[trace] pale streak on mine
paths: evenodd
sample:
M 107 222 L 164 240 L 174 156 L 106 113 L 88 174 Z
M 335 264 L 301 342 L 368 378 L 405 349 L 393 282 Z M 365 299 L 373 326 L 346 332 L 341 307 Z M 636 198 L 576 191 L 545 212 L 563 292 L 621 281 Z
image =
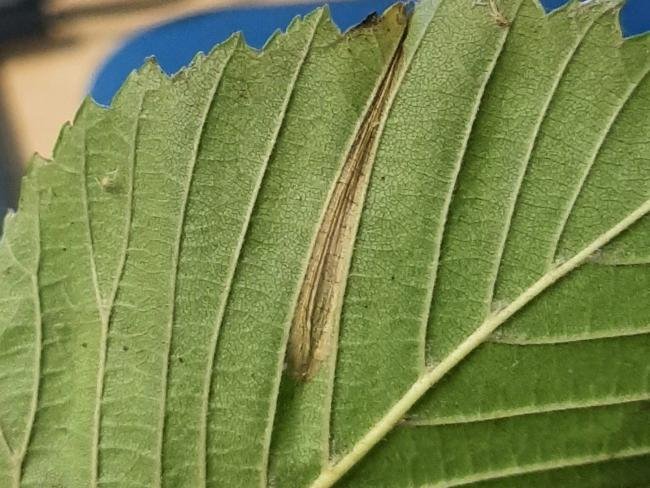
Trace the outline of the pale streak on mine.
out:
M 299 294 L 291 326 L 287 355 L 290 372 L 299 379 L 307 380 L 313 377 L 330 352 L 334 329 L 338 316 L 349 260 L 363 203 L 362 199 L 369 180 L 381 118 L 394 87 L 401 61 L 408 20 L 404 8 L 401 4 L 394 12 L 397 17 L 397 24 L 403 31 L 386 71 L 360 126 L 331 194 L 319 228 Z

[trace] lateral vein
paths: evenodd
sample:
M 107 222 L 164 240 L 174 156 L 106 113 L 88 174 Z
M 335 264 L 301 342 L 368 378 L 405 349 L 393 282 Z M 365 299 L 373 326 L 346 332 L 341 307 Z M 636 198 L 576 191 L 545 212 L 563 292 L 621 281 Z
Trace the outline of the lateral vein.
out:
M 311 488 L 328 488 L 332 486 L 359 461 L 398 424 L 415 403 L 434 385 L 472 352 L 489 338 L 498 327 L 549 287 L 584 263 L 595 252 L 636 222 L 650 211 L 650 198 L 617 224 L 601 235 L 577 254 L 547 273 L 507 306 L 489 317 L 451 353 L 437 365 L 420 376 L 406 392 L 370 430 L 335 464 L 323 472 L 314 482 Z
M 236 46 L 234 46 L 229 54 L 222 69 L 212 87 L 203 113 L 200 127 L 192 149 L 192 158 L 188 164 L 185 184 L 183 188 L 183 197 L 178 226 L 176 230 L 176 239 L 172 265 L 172 273 L 171 278 L 172 288 L 169 318 L 167 325 L 165 344 L 166 344 L 162 375 L 163 381 L 161 392 L 158 433 L 157 454 L 156 458 L 157 464 L 157 472 L 156 487 L 162 486 L 163 468 L 163 443 L 164 443 L 167 394 L 169 378 L 169 365 L 174 324 L 176 316 L 176 305 L 179 269 L 183 230 L 185 225 L 188 204 L 197 162 L 209 116 L 213 106 L 226 69 L 236 50 Z
M 361 124 L 331 194 L 320 225 L 299 293 L 292 322 L 287 352 L 290 369 L 298 379 L 308 380 L 314 376 L 321 364 L 331 353 L 333 327 L 338 303 L 342 295 L 350 250 L 354 241 L 362 203 L 369 180 L 369 176 L 374 160 L 374 154 L 385 110 L 398 79 L 403 57 L 403 43 L 408 31 L 405 17 L 402 35 L 394 52 L 387 69 Z
M 500 237 L 500 241 L 492 276 L 488 299 L 485 301 L 488 305 L 494 301 L 494 296 L 501 266 L 503 265 L 503 257 L 519 200 L 526 175 L 529 170 L 532 156 L 542 133 L 542 128 L 550 113 L 551 105 L 577 53 L 589 32 L 604 13 L 592 19 L 590 24 L 586 26 L 566 55 L 554 79 L 534 128 L 534 132 L 530 139 L 530 143 L 527 148 L 524 162 L 517 178 L 510 202 L 506 219 L 506 224 Z
M 529 338 L 517 336 L 516 335 L 499 337 L 498 334 L 490 337 L 487 341 L 492 343 L 509 345 L 526 347 L 527 346 L 552 345 L 613 339 L 634 336 L 640 336 L 650 334 L 650 324 L 646 324 L 638 327 L 628 327 L 616 332 L 608 330 L 598 331 L 588 331 L 581 334 L 537 337 Z
M 623 111 L 628 105 L 643 82 L 650 73 L 650 67 L 638 79 L 629 85 L 628 90 L 622 98 L 620 103 L 612 114 L 607 125 L 599 136 L 599 140 L 588 162 L 588 164 L 567 206 L 559 227 L 555 235 L 550 249 L 548 267 L 557 259 L 561 241 L 569 220 L 574 210 L 579 197 L 583 190 L 587 180 L 597 159 L 601 153 L 605 143 L 610 135 L 613 128 Z
M 91 486 L 96 486 L 98 482 L 99 470 L 99 448 L 101 413 L 101 405 L 104 392 L 109 328 L 113 313 L 113 309 L 119 284 L 124 272 L 133 214 L 133 197 L 136 157 L 136 145 L 139 128 L 139 122 L 146 92 L 140 98 L 137 117 L 135 123 L 132 150 L 130 155 L 131 169 L 129 182 L 128 205 L 127 217 L 125 220 L 123 244 L 117 270 L 108 301 L 105 305 L 106 314 L 106 321 L 102 325 L 100 344 L 100 354 L 97 375 L 97 385 L 93 419 L 94 428 L 93 433 L 92 474 Z
M 614 454 L 604 453 L 599 453 L 591 455 L 531 464 L 527 466 L 519 467 L 511 467 L 484 473 L 470 477 L 460 478 L 441 484 L 437 483 L 429 486 L 426 488 L 448 488 L 467 485 L 482 481 L 506 478 L 514 476 L 555 470 L 565 468 L 576 467 L 616 460 L 621 460 L 631 458 L 644 456 L 650 454 L 650 447 L 641 447 L 620 451 Z
M 650 393 L 632 395 L 623 395 L 619 397 L 609 397 L 584 401 L 570 401 L 520 407 L 508 410 L 495 410 L 472 415 L 447 416 L 438 418 L 406 419 L 401 422 L 400 426 L 408 428 L 444 426 L 475 423 L 538 415 L 548 413 L 581 410 L 643 402 L 650 400 Z
M 29 408 L 27 423 L 27 429 L 21 445 L 19 451 L 15 453 L 16 459 L 15 463 L 14 484 L 16 488 L 20 486 L 22 479 L 25 458 L 33 435 L 33 428 L 35 423 L 40 395 L 42 364 L 43 330 L 41 302 L 41 296 L 39 280 L 42 246 L 40 212 L 35 212 L 37 221 L 35 227 L 37 247 L 36 265 L 35 270 L 31 277 L 32 288 L 34 293 L 35 337 L 34 374 L 32 380 L 34 385 Z M 37 209 L 40 207 L 40 196 L 37 190 L 35 194 Z
M 508 27 L 501 39 L 498 48 L 489 66 L 476 97 L 465 131 L 463 143 L 459 151 L 453 172 L 452 181 L 445 195 L 444 205 L 442 209 L 440 222 L 436 230 L 436 247 L 431 266 L 430 277 L 427 287 L 426 303 L 427 307 L 423 314 L 419 340 L 421 345 L 419 353 L 421 367 L 426 371 L 427 357 L 427 336 L 429 332 L 429 323 L 435 290 L 438 283 L 438 273 L 444 240 L 451 208 L 452 199 L 456 189 L 465 157 L 469 147 L 470 141 L 479 112 L 483 104 L 483 100 L 488 84 L 493 77 L 500 59 L 503 53 L 506 42 L 511 31 Z M 521 7 L 521 3 L 518 4 L 517 10 Z

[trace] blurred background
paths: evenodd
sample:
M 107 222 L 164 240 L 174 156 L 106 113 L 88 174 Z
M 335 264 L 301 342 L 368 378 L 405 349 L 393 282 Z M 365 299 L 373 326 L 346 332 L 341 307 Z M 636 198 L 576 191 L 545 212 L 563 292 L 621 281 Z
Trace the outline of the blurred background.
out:
M 155 55 L 167 73 L 173 73 L 189 62 L 198 51 L 208 52 L 213 45 L 224 40 L 235 31 L 243 30 L 248 42 L 259 49 L 274 30 L 285 27 L 294 16 L 305 14 L 325 1 L 304 0 L 0 0 L 0 220 L 6 207 L 14 207 L 17 198 L 19 177 L 24 164 L 34 152 L 49 157 L 62 124 L 73 117 L 83 97 L 90 92 L 99 103 L 107 105 L 127 74 L 142 63 L 147 56 Z M 335 20 L 344 29 L 359 22 L 374 10 L 382 10 L 396 0 L 336 1 Z
M 166 72 L 173 73 L 189 62 L 198 51 L 206 51 L 240 29 L 250 44 L 259 48 L 275 29 L 284 29 L 294 15 L 303 15 L 325 1 L 309 0 L 160 0 L 0 0 L 0 219 L 6 208 L 15 206 L 19 179 L 24 164 L 35 151 L 49 158 L 61 125 L 72 118 L 83 97 L 89 94 L 100 103 L 107 105 L 127 74 L 142 63 L 147 56 L 155 55 Z M 356 24 L 375 11 L 380 12 L 396 0 L 341 0 L 330 2 L 334 20 L 343 31 Z M 628 0 L 621 14 L 624 35 L 630 37 L 650 29 L 650 0 Z M 549 12 L 563 5 L 568 0 L 540 0 Z

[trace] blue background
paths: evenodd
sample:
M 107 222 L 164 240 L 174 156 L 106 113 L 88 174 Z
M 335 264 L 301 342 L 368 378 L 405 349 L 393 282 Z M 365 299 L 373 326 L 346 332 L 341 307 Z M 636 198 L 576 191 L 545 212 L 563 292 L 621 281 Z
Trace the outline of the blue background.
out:
M 142 32 L 127 40 L 105 62 L 96 73 L 90 85 L 90 94 L 99 104 L 108 105 L 116 92 L 130 72 L 140 66 L 147 57 L 155 56 L 165 72 L 171 75 L 188 64 L 198 51 L 209 52 L 214 45 L 227 39 L 233 32 L 242 31 L 248 43 L 253 47 L 261 48 L 272 33 L 279 28 L 284 30 L 295 15 L 304 15 L 315 8 L 315 4 L 259 8 L 242 8 L 216 11 L 179 19 Z M 396 0 L 351 0 L 346 2 L 336 2 L 330 8 L 333 19 L 342 31 L 362 21 L 365 17 L 375 11 L 381 12 Z M 622 30 L 625 37 L 630 37 L 650 31 L 650 0 L 627 0 L 620 14 Z M 9 180 L 9 171 L 4 165 L 0 165 L 0 231 L 5 208 L 12 203 L 7 201 L 10 190 L 17 183 Z M 550 12 L 566 4 L 568 0 L 541 0 L 542 5 Z
M 309 4 L 274 7 L 253 7 L 221 10 L 188 17 L 164 24 L 142 33 L 126 41 L 101 68 L 96 75 L 90 91 L 92 97 L 100 104 L 108 105 L 113 96 L 131 71 L 139 67 L 147 57 L 154 56 L 166 74 L 172 74 L 189 64 L 198 51 L 207 53 L 217 44 L 225 40 L 235 32 L 241 31 L 248 44 L 255 48 L 261 48 L 273 32 L 279 29 L 285 30 L 293 18 L 299 15 L 303 16 L 314 10 L 319 4 Z M 380 13 L 398 0 L 355 0 L 330 4 L 330 12 L 335 23 L 343 31 L 359 23 L 372 12 Z
M 140 66 L 147 57 L 155 56 L 164 72 L 172 74 L 188 64 L 198 52 L 209 52 L 214 45 L 227 39 L 233 32 L 241 31 L 249 45 L 260 49 L 272 33 L 278 29 L 284 30 L 295 16 L 304 15 L 313 10 L 317 4 L 276 7 L 241 8 L 216 11 L 184 18 L 164 24 L 139 34 L 128 40 L 115 52 L 97 72 L 90 90 L 91 96 L 100 104 L 107 105 L 130 72 Z M 382 12 L 397 0 L 358 0 L 330 4 L 330 9 L 334 22 L 344 31 L 359 23 L 372 12 Z M 650 30 L 650 0 L 628 0 L 621 12 L 622 29 L 625 36 L 630 37 Z M 550 12 L 566 4 L 569 0 L 541 0 L 542 5 Z

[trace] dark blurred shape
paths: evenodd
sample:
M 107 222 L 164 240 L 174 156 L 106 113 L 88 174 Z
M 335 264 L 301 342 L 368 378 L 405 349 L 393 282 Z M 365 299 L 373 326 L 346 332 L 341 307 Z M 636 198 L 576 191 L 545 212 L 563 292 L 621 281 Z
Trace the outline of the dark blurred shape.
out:
M 45 22 L 42 8 L 43 0 L 0 0 L 0 47 L 5 43 L 12 40 L 37 36 L 43 33 L 45 29 Z M 17 159 L 11 141 L 11 133 L 0 93 L 0 231 L 1 233 L 4 214 L 8 208 L 16 208 L 17 202 L 20 167 L 16 163 Z M 10 50 L 4 52 L 0 51 L 0 62 L 2 62 L 2 56 L 10 54 Z
M 42 0 L 0 0 L 0 42 L 22 37 L 32 36 L 43 31 L 45 24 L 42 9 Z
M 10 133 L 4 111 L 1 96 L 0 99 L 0 234 L 5 213 L 8 208 L 16 208 L 18 193 L 20 171 L 20 167 L 15 164 L 16 159 L 10 138 Z

